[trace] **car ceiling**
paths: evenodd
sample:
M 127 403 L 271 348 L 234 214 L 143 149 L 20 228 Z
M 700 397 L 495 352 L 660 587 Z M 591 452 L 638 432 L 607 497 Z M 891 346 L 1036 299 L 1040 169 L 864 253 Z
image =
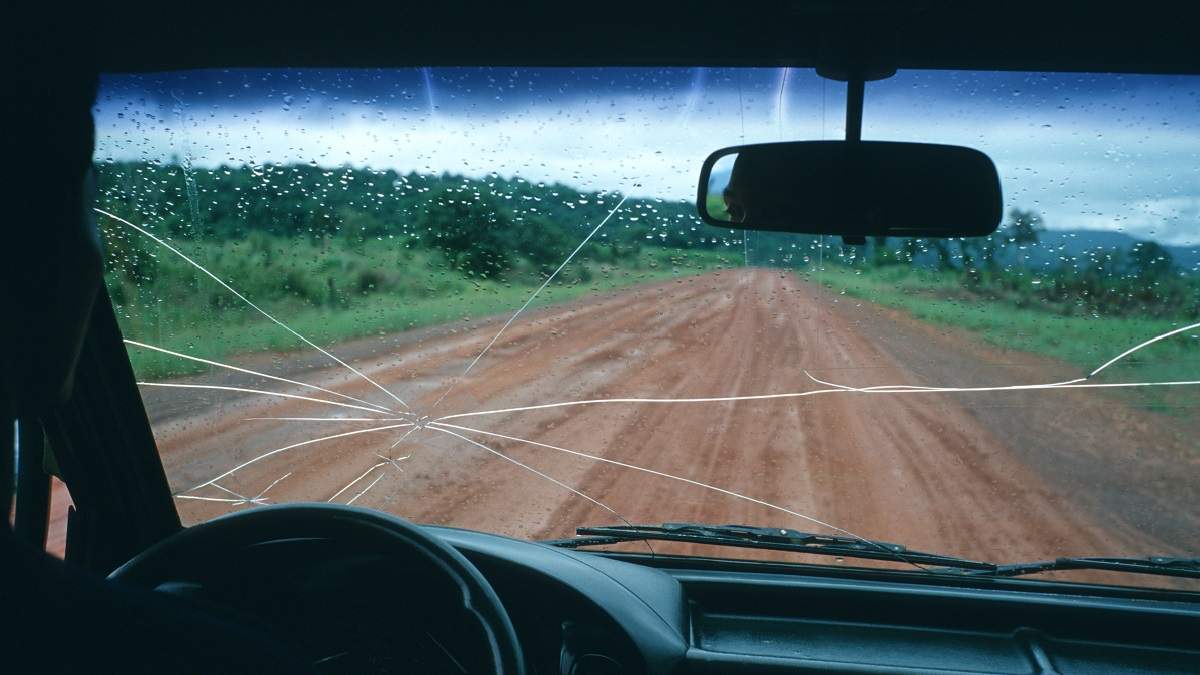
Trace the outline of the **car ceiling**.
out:
M 418 8 L 404 2 L 372 7 L 346 2 L 314 9 L 257 3 L 204 4 L 183 15 L 170 17 L 132 5 L 107 7 L 85 26 L 94 45 L 89 57 L 101 71 L 120 72 L 237 66 L 378 67 L 475 65 L 648 66 L 654 65 L 815 67 L 828 60 L 830 49 L 849 49 L 860 57 L 900 68 L 929 69 L 1199 73 L 1200 62 L 1194 34 L 1199 3 L 1150 0 L 1132 3 L 996 1 L 991 3 L 946 0 L 741 2 L 701 0 L 685 3 L 622 0 L 591 5 L 565 2 L 493 3 L 435 2 Z

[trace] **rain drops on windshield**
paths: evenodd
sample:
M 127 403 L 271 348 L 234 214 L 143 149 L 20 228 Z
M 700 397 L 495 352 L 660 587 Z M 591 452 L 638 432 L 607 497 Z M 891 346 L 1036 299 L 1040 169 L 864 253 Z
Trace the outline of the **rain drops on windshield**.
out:
M 836 238 L 715 228 L 700 222 L 694 200 L 701 161 L 717 147 L 753 142 L 840 138 L 842 86 L 802 69 L 574 69 L 423 68 L 379 71 L 232 70 L 106 77 L 97 107 L 97 218 L 106 252 L 106 280 L 180 514 L 189 523 L 268 503 L 317 500 L 385 510 L 411 519 L 536 539 L 569 537 L 586 524 L 743 523 L 902 543 L 908 548 L 1001 563 L 1072 555 L 1195 555 L 1200 385 L 1200 117 L 1195 112 L 1197 79 L 991 73 L 905 73 L 871 86 L 864 138 L 963 144 L 988 152 L 1000 170 L 1006 210 L 1000 229 L 989 237 L 958 239 L 877 238 L 849 247 Z M 720 549 L 720 555 L 803 561 L 794 553 Z M 655 541 L 652 552 L 699 550 Z M 838 563 L 911 566 L 898 554 L 892 561 Z

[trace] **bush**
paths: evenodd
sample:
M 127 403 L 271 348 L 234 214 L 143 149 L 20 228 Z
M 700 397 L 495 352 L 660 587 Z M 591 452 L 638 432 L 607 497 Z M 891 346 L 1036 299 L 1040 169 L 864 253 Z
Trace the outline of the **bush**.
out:
M 297 268 L 289 268 L 282 277 L 280 287 L 285 295 L 292 296 L 313 304 L 320 304 L 327 294 L 318 281 L 305 271 Z
M 387 284 L 387 278 L 381 271 L 374 269 L 363 269 L 358 271 L 356 284 L 359 293 L 366 294 L 377 292 L 384 290 Z

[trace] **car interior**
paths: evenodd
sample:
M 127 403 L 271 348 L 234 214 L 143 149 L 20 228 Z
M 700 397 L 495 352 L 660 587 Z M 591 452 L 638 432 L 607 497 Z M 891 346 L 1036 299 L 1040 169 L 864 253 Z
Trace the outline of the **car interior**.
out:
M 994 564 L 888 547 L 858 538 L 730 528 L 616 526 L 578 530 L 578 540 L 534 541 L 481 530 L 422 524 L 376 509 L 321 501 L 256 505 L 198 523 L 181 517 L 125 345 L 119 312 L 104 285 L 93 167 L 98 132 L 92 114 L 101 80 L 109 74 L 248 68 L 571 67 L 802 67 L 846 86 L 846 139 L 735 146 L 714 139 L 708 162 L 691 167 L 703 226 L 832 235 L 851 247 L 878 236 L 973 237 L 995 232 L 1004 211 L 997 169 L 984 153 L 948 146 L 861 141 L 863 110 L 870 116 L 872 86 L 898 72 L 944 70 L 1200 75 L 1195 8 L 1186 3 L 1010 3 L 807 1 L 732 4 L 705 0 L 691 3 L 346 5 L 310 8 L 234 5 L 150 10 L 112 6 L 61 29 L 29 28 L 8 71 L 9 157 L 23 157 L 24 168 L 7 178 L 2 414 L 8 427 L 0 474 L 11 526 L 0 529 L 0 599 L 4 672 L 225 672 L 593 674 L 716 673 L 1200 673 L 1200 594 L 1187 588 L 1080 582 L 996 573 Z M 701 543 L 714 540 L 817 555 L 802 561 L 648 552 L 641 541 Z M 1136 562 L 1051 560 L 1040 569 L 1146 570 L 1195 579 L 1196 560 Z M 64 561 L 46 553 L 52 474 L 70 489 Z M 902 219 L 878 212 L 877 204 L 897 204 L 893 213 L 915 213 L 905 196 L 932 194 L 946 205 L 940 216 Z M 728 189 L 714 188 L 722 158 L 737 157 Z M 875 566 L 845 564 L 845 557 L 907 563 Z

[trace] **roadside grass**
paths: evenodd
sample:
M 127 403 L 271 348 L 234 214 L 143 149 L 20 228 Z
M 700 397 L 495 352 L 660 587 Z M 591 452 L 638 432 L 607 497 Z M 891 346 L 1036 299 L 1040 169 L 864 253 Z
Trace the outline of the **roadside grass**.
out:
M 397 332 L 432 325 L 459 322 L 517 310 L 549 274 L 519 266 L 502 280 L 474 278 L 449 268 L 438 254 L 427 251 L 399 250 L 376 241 L 350 248 L 281 240 L 255 244 L 193 244 L 185 252 L 253 302 L 324 349 L 350 339 Z M 167 253 L 154 255 L 153 270 L 135 278 L 111 272 L 105 276 L 123 334 L 129 339 L 215 361 L 227 361 L 236 355 L 267 351 L 284 353 L 311 348 L 243 303 L 211 279 Z M 733 264 L 717 252 L 648 248 L 633 257 L 608 264 L 586 259 L 571 262 L 539 296 L 531 308 L 568 301 L 585 295 L 686 276 Z M 129 357 L 139 380 L 158 380 L 207 372 L 209 366 L 129 345 Z
M 1121 316 L 1068 316 L 1034 307 L 1020 308 L 1002 300 L 966 294 L 959 282 L 937 273 L 901 268 L 855 269 L 828 265 L 822 271 L 804 270 L 800 277 L 821 284 L 830 291 L 903 311 L 914 318 L 936 325 L 960 328 L 988 345 L 1046 356 L 1076 367 L 1080 378 L 1122 352 L 1156 336 L 1188 324 L 1188 321 Z M 1153 343 L 1097 375 L 1096 382 L 1145 382 L 1200 379 L 1200 328 Z M 1187 415 L 1200 402 L 1192 388 L 1162 388 L 1109 391 L 1124 400 L 1143 407 L 1178 410 Z

